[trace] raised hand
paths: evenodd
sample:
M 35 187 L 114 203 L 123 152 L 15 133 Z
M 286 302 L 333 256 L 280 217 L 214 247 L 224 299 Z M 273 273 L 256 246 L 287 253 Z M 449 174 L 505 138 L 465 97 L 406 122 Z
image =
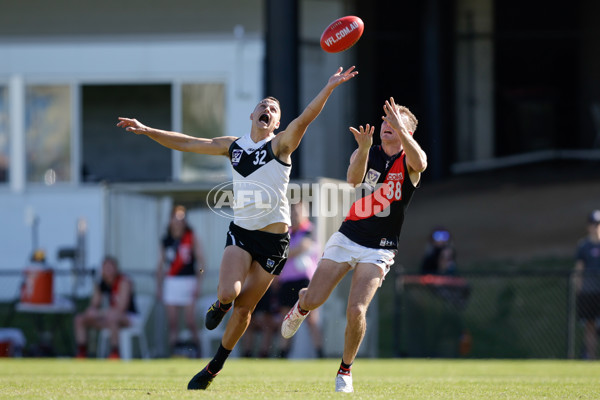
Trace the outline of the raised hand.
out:
M 408 131 L 405 124 L 403 119 L 392 96 L 390 99 L 385 101 L 384 108 L 385 115 L 381 118 L 385 121 L 396 131 L 402 134 L 412 135 L 412 132 Z
M 369 124 L 366 124 L 366 127 L 360 126 L 358 130 L 356 128 L 352 127 L 349 128 L 353 134 L 356 141 L 360 149 L 368 149 L 372 146 L 373 140 L 374 126 L 370 126 Z
M 336 87 L 342 83 L 347 81 L 351 79 L 357 75 L 359 71 L 355 71 L 355 66 L 353 66 L 344 71 L 342 67 L 339 67 L 336 73 L 330 77 L 328 81 L 328 85 Z

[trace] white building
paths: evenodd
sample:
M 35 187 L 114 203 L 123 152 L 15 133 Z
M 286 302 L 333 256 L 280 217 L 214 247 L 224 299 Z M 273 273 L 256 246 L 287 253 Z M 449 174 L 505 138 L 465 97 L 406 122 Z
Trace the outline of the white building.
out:
M 149 125 L 204 137 L 245 134 L 250 128 L 249 116 L 257 102 L 269 93 L 265 93 L 267 7 L 280 7 L 284 2 L 272 4 L 258 0 L 140 2 L 136 1 L 74 2 L 63 0 L 48 3 L 40 0 L 26 3 L 0 0 L 0 254 L 0 270 L 17 272 L 25 267 L 35 247 L 45 250 L 48 264 L 58 271 L 71 271 L 73 261 L 59 258 L 60 249 L 80 247 L 80 268 L 96 269 L 105 253 L 117 256 L 124 271 L 147 272 L 149 277 L 138 282 L 140 291 L 151 292 L 155 289 L 151 274 L 156 268 L 159 240 L 165 230 L 172 202 L 183 202 L 190 207 L 190 220 L 203 242 L 207 255 L 206 292 L 214 291 L 228 222 L 204 208 L 202 194 L 217 184 L 229 179 L 229 165 L 225 158 L 184 154 L 166 149 L 148 139 L 130 134 L 115 126 L 119 116 L 134 117 Z M 301 80 L 299 107 L 304 107 L 340 65 L 347 65 L 352 54 L 330 55 L 319 49 L 320 34 L 331 21 L 349 12 L 345 1 L 299 1 L 298 10 L 301 62 L 298 66 Z M 321 175 L 343 173 L 343 168 L 329 162 L 331 154 L 341 153 L 345 159 L 351 150 L 335 144 L 335 138 L 327 132 L 346 132 L 343 103 L 350 101 L 348 88 L 337 91 L 303 143 L 316 148 L 302 155 L 310 158 L 301 176 L 310 176 L 322 166 Z M 75 287 L 70 279 L 56 279 L 58 294 L 89 295 L 91 280 Z M 3 277 L 2 289 L 6 300 L 13 298 L 22 278 L 17 274 Z M 282 102 L 284 118 L 291 117 L 292 109 L 286 113 L 286 104 Z

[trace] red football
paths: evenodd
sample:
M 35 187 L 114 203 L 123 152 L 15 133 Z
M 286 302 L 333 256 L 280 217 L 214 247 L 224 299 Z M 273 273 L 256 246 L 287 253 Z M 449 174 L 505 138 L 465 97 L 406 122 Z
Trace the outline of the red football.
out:
M 346 16 L 333 21 L 324 31 L 320 40 L 320 45 L 325 52 L 335 53 L 347 50 L 355 44 L 360 38 L 364 30 L 364 23 L 358 16 Z

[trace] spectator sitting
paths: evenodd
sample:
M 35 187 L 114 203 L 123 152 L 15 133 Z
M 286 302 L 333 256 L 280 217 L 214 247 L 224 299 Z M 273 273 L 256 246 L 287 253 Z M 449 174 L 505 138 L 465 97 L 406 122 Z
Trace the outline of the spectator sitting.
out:
M 110 341 L 111 350 L 108 358 L 119 359 L 119 329 L 131 325 L 134 318 L 137 318 L 137 312 L 135 308 L 133 284 L 130 278 L 120 272 L 117 259 L 111 256 L 107 256 L 103 259 L 100 282 L 94 287 L 94 291 L 88 307 L 84 312 L 76 315 L 74 320 L 75 336 L 77 347 L 77 358 L 85 358 L 87 354 L 87 330 L 90 328 L 99 330 L 106 328 L 111 330 Z

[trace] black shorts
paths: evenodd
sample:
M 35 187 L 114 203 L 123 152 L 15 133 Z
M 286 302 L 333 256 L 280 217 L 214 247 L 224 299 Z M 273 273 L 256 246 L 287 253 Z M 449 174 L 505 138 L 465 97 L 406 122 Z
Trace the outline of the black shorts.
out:
M 227 233 L 226 246 L 234 245 L 248 252 L 251 256 L 253 261 L 257 261 L 261 267 L 271 274 L 275 275 L 279 275 L 285 264 L 288 255 L 290 238 L 289 233 L 279 234 L 272 233 L 255 230 L 247 230 L 236 225 L 232 222 Z
M 577 315 L 579 319 L 595 319 L 600 317 L 600 292 L 592 292 L 590 293 L 582 293 L 577 296 Z
M 301 279 L 299 280 L 291 281 L 282 283 L 280 287 L 278 295 L 279 301 L 280 306 L 292 308 L 298 299 L 298 294 L 301 289 L 307 287 L 309 283 L 309 279 Z

